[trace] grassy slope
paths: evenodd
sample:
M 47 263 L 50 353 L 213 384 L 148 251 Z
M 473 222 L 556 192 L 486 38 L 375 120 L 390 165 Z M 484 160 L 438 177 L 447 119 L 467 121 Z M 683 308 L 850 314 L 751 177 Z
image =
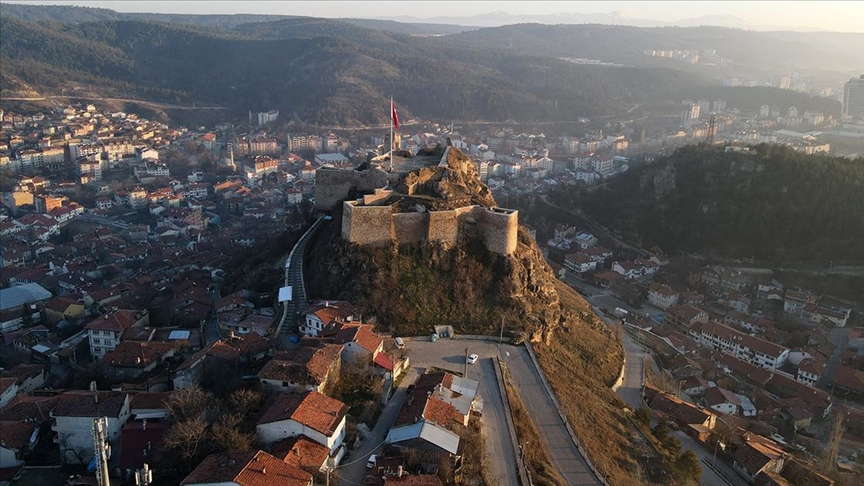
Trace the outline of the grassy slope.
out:
M 624 404 L 610 388 L 619 373 L 623 355 L 619 337 L 598 320 L 590 311 L 587 304 L 577 293 L 562 282 L 556 282 L 556 288 L 564 308 L 579 316 L 580 320 L 556 331 L 548 345 L 535 344 L 540 363 L 580 440 L 599 469 L 607 473 L 612 484 L 638 484 L 637 465 L 634 458 L 636 453 L 630 443 L 627 423 L 622 411 Z

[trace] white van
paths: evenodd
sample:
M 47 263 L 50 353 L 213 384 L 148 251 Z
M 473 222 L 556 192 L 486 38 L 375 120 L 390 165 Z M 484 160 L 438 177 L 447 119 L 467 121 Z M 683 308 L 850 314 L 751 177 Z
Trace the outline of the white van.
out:
M 404 342 L 404 340 L 400 337 L 396 337 L 395 340 L 396 347 L 399 349 L 403 349 L 405 345 Z

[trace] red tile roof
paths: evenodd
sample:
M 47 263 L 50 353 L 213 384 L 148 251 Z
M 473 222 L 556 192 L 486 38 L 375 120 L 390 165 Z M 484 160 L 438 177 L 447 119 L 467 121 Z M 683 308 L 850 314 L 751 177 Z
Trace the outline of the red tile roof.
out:
M 288 420 L 292 420 L 330 437 L 347 413 L 349 407 L 340 401 L 334 399 L 315 391 L 310 391 L 302 394 L 280 394 L 259 420 L 257 424 L 263 424 Z
M 295 437 L 286 439 L 275 443 L 271 445 L 270 453 L 274 456 L 283 460 L 287 463 L 300 468 L 314 475 L 318 472 L 329 456 L 330 450 L 325 446 L 313 441 L 302 435 Z
M 19 394 L 12 398 L 0 412 L 0 416 L 5 420 L 24 420 L 35 419 L 41 421 L 46 421 L 50 419 L 50 413 L 60 400 L 60 395 L 48 396 L 39 396 L 23 395 Z
M 67 392 L 62 395 L 57 405 L 52 412 L 52 416 L 83 417 L 98 417 L 102 416 L 113 417 L 119 417 L 123 406 L 126 402 L 128 396 L 125 392 L 103 391 L 96 391 L 98 392 L 77 390 Z
M 23 448 L 29 444 L 31 436 L 38 424 L 31 422 L 3 420 L 0 423 L 0 444 L 7 448 L 19 450 Z
M 217 341 L 208 348 L 205 348 L 206 355 L 228 361 L 233 361 L 239 358 L 240 354 L 239 350 L 229 345 L 223 341 Z
M 237 453 L 215 454 L 209 456 L 180 483 L 184 486 L 218 483 L 236 483 L 242 486 L 305 486 L 312 483 L 312 475 L 263 451 L 250 451 Z
M 372 332 L 373 326 L 366 324 L 345 324 L 342 328 L 336 335 L 334 342 L 337 344 L 344 344 L 352 342 L 356 342 L 361 347 L 373 353 L 380 349 L 383 344 L 383 338 L 379 337 Z
M 165 354 L 173 350 L 173 344 L 168 343 L 150 342 L 126 341 L 121 341 L 114 350 L 109 351 L 101 360 L 104 365 L 128 367 L 145 368 L 155 361 L 161 360 Z
M 127 329 L 133 326 L 140 317 L 141 311 L 127 310 L 120 310 L 100 316 L 86 325 L 84 329 L 103 330 L 107 330 L 121 333 Z

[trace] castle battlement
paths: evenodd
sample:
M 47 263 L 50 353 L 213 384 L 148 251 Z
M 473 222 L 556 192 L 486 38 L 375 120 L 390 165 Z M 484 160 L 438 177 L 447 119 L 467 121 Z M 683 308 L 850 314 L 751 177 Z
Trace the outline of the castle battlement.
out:
M 454 247 L 461 237 L 479 237 L 489 251 L 503 255 L 510 255 L 516 250 L 518 239 L 518 211 L 504 208 L 488 208 L 477 205 L 461 207 L 455 209 L 415 212 L 394 212 L 394 206 L 389 204 L 376 204 L 380 199 L 366 206 L 365 197 L 354 201 L 345 201 L 343 205 L 342 226 L 342 236 L 344 240 L 361 245 L 382 246 L 392 243 L 402 244 L 411 243 L 434 242 Z

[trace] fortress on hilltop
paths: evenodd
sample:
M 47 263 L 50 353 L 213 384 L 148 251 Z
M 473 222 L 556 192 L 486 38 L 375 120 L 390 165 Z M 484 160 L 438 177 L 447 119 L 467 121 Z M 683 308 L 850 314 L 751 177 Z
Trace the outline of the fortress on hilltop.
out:
M 456 148 L 447 147 L 440 159 L 437 155 L 420 155 L 409 158 L 395 157 L 389 172 L 373 165 L 353 170 L 323 168 L 316 171 L 316 210 L 336 210 L 342 204 L 342 239 L 360 245 L 381 246 L 394 242 L 398 244 L 409 243 L 434 242 L 453 247 L 461 240 L 479 238 L 490 252 L 508 256 L 517 249 L 518 211 L 497 207 L 488 187 L 480 181 L 473 162 Z

